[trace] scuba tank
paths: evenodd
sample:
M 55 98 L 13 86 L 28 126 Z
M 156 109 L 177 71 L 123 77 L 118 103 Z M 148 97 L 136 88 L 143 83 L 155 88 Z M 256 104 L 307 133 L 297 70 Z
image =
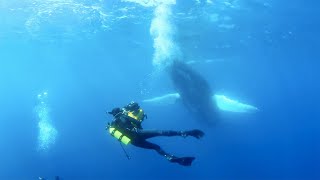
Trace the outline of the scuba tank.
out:
M 116 127 L 109 124 L 108 125 L 107 127 L 109 130 L 110 135 L 117 139 L 119 141 L 126 145 L 128 145 L 131 141 L 131 139 L 125 135 L 119 130 Z

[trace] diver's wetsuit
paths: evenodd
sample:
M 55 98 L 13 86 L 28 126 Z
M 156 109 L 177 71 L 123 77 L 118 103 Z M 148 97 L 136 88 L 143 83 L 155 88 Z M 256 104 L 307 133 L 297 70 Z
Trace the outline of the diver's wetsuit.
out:
M 181 131 L 175 131 L 167 130 L 169 131 L 157 130 L 144 130 L 138 129 L 133 131 L 132 134 L 134 138 L 131 140 L 131 144 L 135 146 L 147 149 L 153 149 L 157 151 L 160 154 L 164 156 L 173 156 L 167 153 L 163 150 L 161 148 L 159 145 L 152 143 L 146 140 L 146 139 L 159 136 L 183 136 L 183 132 Z
M 147 149 L 151 149 L 155 150 L 160 154 L 164 156 L 172 156 L 163 150 L 162 150 L 160 146 L 156 144 L 150 142 L 145 139 L 147 139 L 159 136 L 182 136 L 184 135 L 182 131 L 161 130 L 143 130 L 141 126 L 135 127 L 131 122 L 130 118 L 129 118 L 125 115 L 123 113 L 115 115 L 116 119 L 114 120 L 112 124 L 113 126 L 117 126 L 117 128 L 122 130 L 123 133 L 127 136 L 131 138 L 131 144 L 135 146 Z M 133 122 L 136 123 L 138 122 Z
M 121 131 L 125 135 L 131 139 L 131 144 L 137 147 L 148 149 L 152 149 L 156 151 L 161 155 L 167 158 L 171 162 L 175 162 L 185 166 L 190 166 L 192 162 L 195 158 L 193 157 L 185 157 L 179 158 L 172 155 L 166 152 L 158 145 L 147 141 L 147 139 L 159 136 L 183 136 L 181 137 L 192 136 L 197 138 L 201 138 L 204 134 L 201 130 L 182 131 L 162 130 L 144 130 L 139 123 L 137 125 L 137 121 L 131 119 L 126 115 L 118 108 L 117 113 L 111 113 L 115 118 L 111 124 L 111 126 L 115 127 Z

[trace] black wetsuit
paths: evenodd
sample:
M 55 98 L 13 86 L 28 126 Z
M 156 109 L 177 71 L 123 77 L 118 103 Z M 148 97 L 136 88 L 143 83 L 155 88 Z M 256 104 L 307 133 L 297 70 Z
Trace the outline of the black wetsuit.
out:
M 155 150 L 160 154 L 164 156 L 172 156 L 161 149 L 161 148 L 159 145 L 152 143 L 146 140 L 149 138 L 160 136 L 182 136 L 182 132 L 180 131 L 176 131 L 166 130 L 168 131 L 160 130 L 145 130 L 137 129 L 136 131 L 132 133 L 135 137 L 131 140 L 131 144 L 135 146 L 147 149 L 151 149 Z
M 190 166 L 192 162 L 195 158 L 193 157 L 183 157 L 179 158 L 172 155 L 166 152 L 158 145 L 147 141 L 147 139 L 159 136 L 183 136 L 181 137 L 192 136 L 199 139 L 205 134 L 201 130 L 193 129 L 195 130 L 183 131 L 161 130 L 144 130 L 141 125 L 141 122 L 134 119 L 128 116 L 125 109 L 113 108 L 115 109 L 108 113 L 114 115 L 114 119 L 110 125 L 114 127 L 123 133 L 123 134 L 131 139 L 131 144 L 137 147 L 148 149 L 152 149 L 156 151 L 161 155 L 171 162 L 177 163 L 184 166 Z
M 133 120 L 122 112 L 115 115 L 115 119 L 112 123 L 112 126 L 116 126 L 122 132 L 131 139 L 131 144 L 138 147 L 148 149 L 152 149 L 156 151 L 160 154 L 164 156 L 173 156 L 160 149 L 162 148 L 158 145 L 147 141 L 147 139 L 159 136 L 184 136 L 183 131 L 161 130 L 146 130 L 142 129 L 141 124 L 137 124 L 137 121 Z

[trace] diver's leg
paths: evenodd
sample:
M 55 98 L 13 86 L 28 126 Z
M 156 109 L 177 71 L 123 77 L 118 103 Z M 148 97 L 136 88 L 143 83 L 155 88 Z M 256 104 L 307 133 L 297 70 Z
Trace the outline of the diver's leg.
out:
M 156 151 L 161 155 L 166 156 L 164 155 L 168 155 L 169 154 L 164 151 L 164 149 L 163 151 L 159 145 L 149 142 L 145 140 L 134 140 L 133 139 L 132 144 L 135 146 L 146 149 L 152 149 Z
M 172 155 L 164 151 L 159 145 L 149 142 L 145 140 L 140 140 L 136 141 L 132 141 L 132 145 L 142 148 L 148 149 L 152 149 L 156 151 L 161 155 L 165 157 L 168 161 L 175 163 L 177 163 L 184 166 L 191 166 L 192 162 L 195 158 L 193 157 L 185 157 L 179 158 Z
M 181 131 L 163 130 L 138 130 L 137 132 L 141 138 L 146 139 L 158 136 L 169 136 L 167 137 L 174 136 L 180 136 L 184 137 L 191 136 L 196 137 L 198 139 L 204 136 L 204 133 L 200 130 L 194 129 L 196 130 L 185 131 Z
M 141 138 L 146 139 L 159 136 L 181 136 L 183 135 L 182 131 L 163 130 L 139 130 L 138 133 Z

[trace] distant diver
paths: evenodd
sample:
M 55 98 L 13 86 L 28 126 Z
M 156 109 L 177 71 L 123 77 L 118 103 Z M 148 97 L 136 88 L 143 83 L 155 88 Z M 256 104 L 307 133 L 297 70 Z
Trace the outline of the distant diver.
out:
M 144 130 L 141 125 L 143 121 L 147 117 L 143 110 L 140 107 L 138 103 L 132 101 L 127 105 L 122 108 L 114 108 L 109 114 L 113 115 L 114 118 L 112 122 L 108 124 L 107 129 L 111 135 L 121 142 L 126 145 L 130 143 L 137 147 L 148 149 L 152 149 L 156 151 L 161 155 L 165 157 L 168 161 L 173 163 L 177 163 L 184 166 L 190 166 L 195 158 L 196 157 L 183 157 L 179 158 L 166 152 L 158 145 L 147 141 L 147 139 L 159 136 L 179 136 L 183 137 L 192 136 L 198 139 L 204 136 L 204 132 L 197 129 L 186 131 L 159 130 Z
M 47 178 L 39 177 L 38 176 L 38 180 L 49 180 Z M 55 179 L 53 180 L 60 180 L 60 177 L 59 176 L 55 176 Z
M 199 120 L 204 121 L 211 124 L 219 119 L 218 114 L 218 109 L 216 103 L 212 99 L 212 90 L 210 86 L 206 80 L 197 72 L 193 70 L 190 66 L 181 61 L 175 60 L 169 68 L 169 74 L 175 88 L 178 92 L 179 96 L 183 103 L 189 111 L 195 115 Z

